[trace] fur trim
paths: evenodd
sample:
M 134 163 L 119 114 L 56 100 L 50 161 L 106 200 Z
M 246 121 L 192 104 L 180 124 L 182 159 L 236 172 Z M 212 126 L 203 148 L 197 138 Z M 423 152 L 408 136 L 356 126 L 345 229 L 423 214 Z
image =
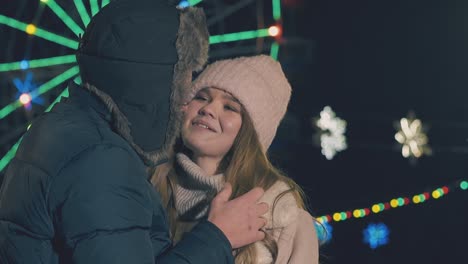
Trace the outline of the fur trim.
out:
M 294 197 L 291 193 L 285 193 L 280 197 L 281 194 L 291 189 L 287 184 L 281 181 L 277 181 L 274 185 L 267 190 L 259 201 L 260 202 L 266 202 L 269 206 L 269 211 L 262 216 L 268 221 L 264 229 L 282 228 L 287 226 L 291 223 L 297 219 L 299 210 L 297 203 Z
M 202 70 L 208 59 L 209 41 L 209 35 L 206 23 L 206 19 L 202 9 L 193 7 L 181 9 L 179 30 L 176 45 L 178 56 L 178 61 L 174 68 L 174 74 L 171 101 L 171 116 L 169 121 L 166 139 L 166 146 L 172 146 L 174 143 L 179 131 L 182 118 L 180 109 L 182 104 L 185 100 L 190 89 L 192 81 L 192 72 Z
M 164 160 L 168 158 L 165 146 L 161 150 L 153 152 L 147 152 L 143 150 L 136 144 L 135 144 L 130 132 L 129 122 L 127 118 L 120 110 L 117 105 L 114 101 L 109 95 L 98 89 L 94 86 L 87 83 L 83 85 L 84 88 L 99 98 L 103 102 L 110 112 L 112 117 L 112 121 L 111 123 L 113 130 L 127 141 L 140 157 L 144 162 L 148 166 L 154 166 Z

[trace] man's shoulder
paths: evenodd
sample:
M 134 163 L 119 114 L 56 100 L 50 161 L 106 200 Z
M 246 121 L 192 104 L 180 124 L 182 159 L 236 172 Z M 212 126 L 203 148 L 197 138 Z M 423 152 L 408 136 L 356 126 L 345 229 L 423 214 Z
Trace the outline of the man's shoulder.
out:
M 67 106 L 61 109 L 45 114 L 33 123 L 28 131 L 24 136 L 16 156 L 18 160 L 31 163 L 51 175 L 55 174 L 72 159 L 81 153 L 94 146 L 105 145 L 112 145 L 126 150 L 131 151 L 130 145 L 118 135 L 113 133 L 109 125 L 103 120 L 98 120 L 89 113 L 80 109 L 74 109 Z

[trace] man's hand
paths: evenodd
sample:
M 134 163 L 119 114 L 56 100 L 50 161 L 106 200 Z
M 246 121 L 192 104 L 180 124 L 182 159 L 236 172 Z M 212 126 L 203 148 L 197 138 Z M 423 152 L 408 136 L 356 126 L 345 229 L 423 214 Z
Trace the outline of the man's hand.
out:
M 266 220 L 260 217 L 268 211 L 268 205 L 265 203 L 257 203 L 262 196 L 264 192 L 261 188 L 255 188 L 245 194 L 230 201 L 229 198 L 232 192 L 232 186 L 227 182 L 223 189 L 212 201 L 208 220 L 217 226 L 226 236 L 230 242 L 233 249 L 241 247 L 263 239 L 264 239 L 265 235 L 260 229 L 266 224 Z

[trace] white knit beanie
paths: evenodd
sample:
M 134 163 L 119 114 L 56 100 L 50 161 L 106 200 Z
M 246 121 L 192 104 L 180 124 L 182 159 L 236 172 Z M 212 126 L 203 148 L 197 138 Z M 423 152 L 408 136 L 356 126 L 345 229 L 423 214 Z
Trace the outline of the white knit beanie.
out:
M 244 57 L 217 61 L 208 66 L 193 83 L 191 92 L 187 99 L 192 99 L 199 90 L 209 87 L 219 88 L 228 92 L 241 102 L 252 121 L 262 147 L 264 152 L 267 151 L 275 135 L 280 122 L 286 112 L 291 93 L 291 87 L 283 72 L 280 64 L 269 56 L 263 55 Z

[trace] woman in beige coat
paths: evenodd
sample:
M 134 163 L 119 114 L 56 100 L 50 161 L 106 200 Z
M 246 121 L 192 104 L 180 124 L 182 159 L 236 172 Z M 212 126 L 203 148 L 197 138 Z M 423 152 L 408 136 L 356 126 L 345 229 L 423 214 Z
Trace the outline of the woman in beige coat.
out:
M 261 187 L 266 191 L 260 201 L 269 204 L 269 211 L 264 215 L 265 225 L 262 229 L 266 235 L 263 240 L 239 249 L 234 249 L 235 263 L 256 264 L 285 263 L 303 263 L 314 264 L 318 263 L 318 241 L 312 216 L 305 210 L 303 193 L 296 183 L 278 170 L 269 162 L 266 153 L 275 135 L 278 126 L 286 111 L 292 90 L 279 64 L 266 55 L 218 61 L 208 66 L 194 82 L 190 93 L 185 96 L 185 103 L 181 107 L 181 118 L 180 135 L 172 149 L 173 157 L 168 164 L 158 167 L 151 180 L 159 191 L 168 211 L 172 238 L 175 243 L 200 220 L 206 218 L 213 197 L 228 183 L 227 188 L 232 188 L 232 198 L 237 197 L 256 187 Z

